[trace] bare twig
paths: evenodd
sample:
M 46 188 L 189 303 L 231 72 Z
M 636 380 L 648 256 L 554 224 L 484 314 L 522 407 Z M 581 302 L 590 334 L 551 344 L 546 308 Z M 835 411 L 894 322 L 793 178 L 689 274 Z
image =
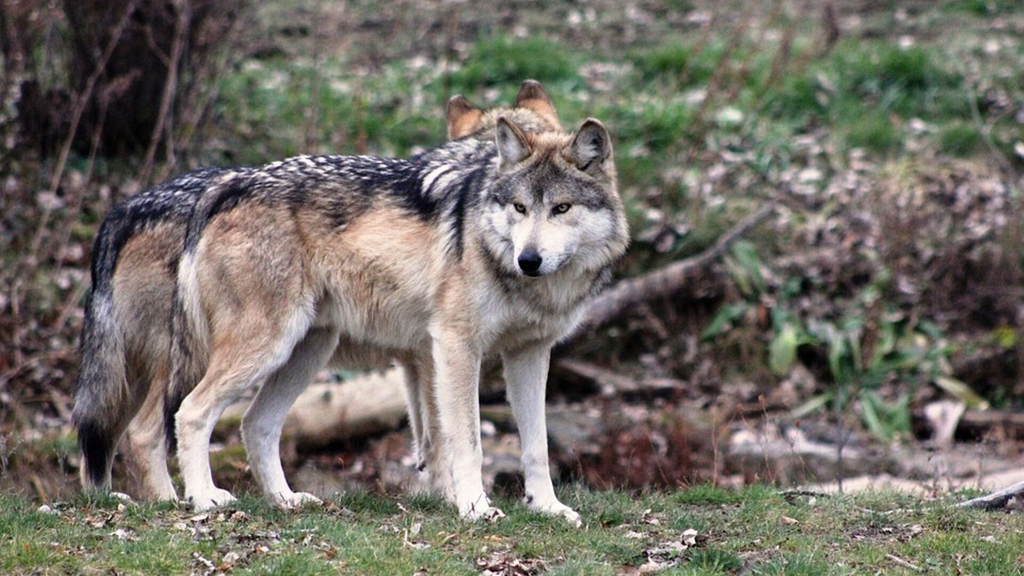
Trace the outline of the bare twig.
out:
M 730 91 L 725 100 L 726 105 L 732 105 L 738 98 L 741 92 L 746 85 L 750 75 L 751 67 L 751 62 L 759 50 L 749 50 L 744 53 Z M 769 29 L 773 29 L 784 8 L 784 0 L 774 0 L 767 20 L 756 28 L 755 35 L 750 44 L 755 47 L 763 47 L 766 33 Z
M 92 98 L 97 82 L 104 72 L 108 62 L 122 35 L 139 0 L 131 0 L 113 32 L 110 40 L 103 53 L 95 69 L 86 82 L 85 88 L 78 98 L 74 108 L 68 133 L 62 145 L 50 182 L 50 191 L 56 192 L 62 179 L 72 145 L 84 112 Z M 52 207 L 46 206 L 41 214 L 39 224 L 29 250 L 22 263 L 37 252 L 52 212 Z
M 1011 174 L 1015 174 L 1014 168 L 1005 156 L 999 149 L 994 142 L 991 135 L 990 127 L 986 125 L 982 117 L 978 102 L 977 94 L 971 85 L 969 80 L 965 74 L 964 86 L 967 98 L 970 105 L 971 117 L 976 129 L 989 150 L 991 156 L 1005 173 Z
M 725 48 L 719 58 L 707 84 L 706 94 L 692 118 L 691 125 L 696 133 L 704 130 L 704 116 L 714 100 L 730 66 L 732 56 L 742 43 L 742 41 L 748 30 L 753 10 L 753 6 L 758 3 L 751 2 L 747 4 L 731 34 Z M 692 156 L 692 150 L 688 156 Z
M 156 123 L 145 157 L 140 177 L 140 181 L 143 186 L 147 185 L 151 174 L 157 148 L 164 130 L 171 130 L 168 120 L 177 88 L 179 68 L 189 26 L 190 14 L 189 0 L 180 0 L 176 3 L 177 15 L 175 34 L 172 44 L 171 53 L 168 63 L 168 70 Z M 169 141 L 168 145 L 173 149 L 173 143 Z
M 242 18 L 231 19 L 225 32 L 224 49 L 220 58 L 203 59 L 199 67 L 192 73 L 189 92 L 185 100 L 177 145 L 177 151 L 167 158 L 157 175 L 156 181 L 163 181 L 177 165 L 179 155 L 187 157 L 191 155 L 192 141 L 205 121 L 213 104 L 219 95 L 219 84 L 217 80 L 231 64 L 238 30 L 242 27 L 238 23 Z
M 921 571 L 922 569 L 918 566 L 891 553 L 887 553 L 886 557 L 891 560 L 898 565 L 902 567 L 910 569 L 914 571 Z
M 1024 497 L 1024 480 L 986 496 L 975 498 L 958 504 L 959 507 L 991 510 L 1004 507 L 1012 499 L 1018 497 Z
M 108 110 L 107 102 L 101 99 L 102 103 L 98 120 L 94 128 L 91 142 L 89 155 L 84 173 L 82 186 L 73 188 L 68 203 L 69 209 L 58 229 L 59 238 L 54 242 L 49 243 L 47 250 L 40 256 L 39 261 L 44 261 L 51 253 L 58 258 L 52 276 L 56 276 L 61 272 L 64 263 L 60 256 L 66 249 L 73 229 L 73 224 L 80 214 L 86 195 L 85 189 L 91 180 L 103 130 Z M 67 310 L 61 313 L 63 317 Z
M 774 87 L 784 75 L 784 73 L 790 62 L 792 55 L 793 42 L 798 29 L 799 20 L 792 18 L 785 28 L 782 37 L 779 42 L 779 47 L 774 57 L 768 77 L 765 81 L 758 89 L 754 97 L 752 108 L 758 110 L 763 99 L 770 89 Z
M 777 206 L 776 202 L 771 201 L 737 224 L 718 239 L 714 245 L 701 253 L 640 276 L 620 281 L 612 288 L 596 298 L 590 308 L 586 318 L 570 341 L 599 327 L 615 319 L 628 308 L 641 302 L 668 296 L 677 290 L 682 283 L 696 272 L 705 268 L 723 255 L 733 243 L 751 231 L 773 214 Z
M 323 51 L 320 44 L 326 39 L 327 34 L 318 20 L 311 22 L 314 37 L 313 50 L 313 68 L 309 86 L 310 94 L 309 105 L 306 110 L 304 144 L 305 154 L 315 154 L 319 151 L 320 143 L 319 131 L 321 111 L 320 100 L 323 81 Z
M 33 473 L 30 478 L 30 482 L 34 490 L 39 501 L 46 502 L 50 501 L 49 496 L 38 474 Z

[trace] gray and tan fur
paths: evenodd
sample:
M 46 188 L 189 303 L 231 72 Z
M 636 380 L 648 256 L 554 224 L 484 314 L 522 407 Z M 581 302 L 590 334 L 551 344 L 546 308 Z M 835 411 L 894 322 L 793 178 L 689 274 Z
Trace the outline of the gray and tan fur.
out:
M 550 348 L 581 320 L 588 300 L 608 281 L 611 267 L 626 250 L 628 234 L 607 131 L 597 120 L 585 120 L 573 135 L 551 127 L 550 121 L 533 122 L 539 116 L 558 117 L 537 84 L 530 108 L 545 113 L 494 117 L 493 138 L 463 138 L 409 160 L 329 156 L 300 157 L 242 173 L 226 174 L 199 201 L 189 222 L 178 272 L 168 409 L 175 409 L 179 459 L 187 497 L 200 510 L 228 502 L 234 497 L 213 484 L 208 457 L 210 432 L 223 410 L 249 388 L 263 383 L 243 421 L 243 437 L 251 467 L 262 489 L 283 506 L 298 505 L 314 498 L 290 490 L 280 465 L 277 445 L 285 413 L 311 375 L 333 356 L 352 365 L 375 366 L 397 360 L 415 380 L 423 407 L 422 433 L 441 437 L 438 467 L 449 496 L 465 517 L 476 518 L 492 512 L 482 486 L 478 388 L 480 361 L 487 353 L 503 356 L 509 398 L 521 431 L 528 506 L 579 523 L 579 515 L 557 500 L 549 475 L 544 400 Z
M 168 379 L 169 331 L 176 269 L 181 253 L 185 222 L 199 196 L 220 176 L 234 172 L 229 169 L 207 168 L 184 175 L 145 191 L 119 204 L 107 215 L 94 243 L 92 268 L 93 284 L 86 307 L 86 318 L 81 341 L 82 361 L 75 394 L 75 415 L 83 457 L 82 485 L 109 488 L 112 457 L 121 437 L 125 435 L 128 452 L 132 455 L 143 498 L 174 499 L 176 495 L 167 467 L 164 436 L 164 401 Z M 494 127 L 495 113 L 480 110 L 458 95 L 449 102 L 446 118 L 450 138 L 480 137 Z M 535 83 L 526 82 L 512 113 L 524 116 L 529 114 Z M 410 421 L 419 422 L 418 414 L 410 414 Z
M 121 202 L 106 216 L 98 232 L 92 252 L 92 285 L 85 308 L 85 320 L 80 344 L 81 362 L 75 389 L 74 417 L 83 456 L 82 479 L 85 486 L 109 487 L 114 451 L 123 435 L 141 480 L 143 497 L 173 499 L 176 493 L 167 470 L 163 423 L 163 401 L 169 377 L 170 324 L 175 274 L 182 249 L 185 226 L 196 200 L 213 180 L 230 172 L 224 169 L 206 168 L 181 176 Z
M 87 300 L 81 344 L 81 364 L 76 384 L 74 416 L 83 458 L 81 470 L 83 485 L 109 489 L 111 467 L 116 447 L 124 436 L 141 492 L 136 495 L 148 499 L 176 499 L 176 493 L 167 467 L 164 404 L 170 372 L 169 368 L 171 311 L 178 261 L 181 256 L 186 222 L 198 198 L 220 177 L 246 171 L 242 169 L 204 168 L 170 180 L 119 203 L 105 218 L 95 239 L 92 256 L 92 286 Z M 450 139 L 478 137 L 494 127 L 494 113 L 480 110 L 458 95 L 449 102 L 446 119 Z M 513 114 L 528 115 L 529 93 L 526 83 Z M 419 423 L 419 414 L 411 414 L 410 419 Z

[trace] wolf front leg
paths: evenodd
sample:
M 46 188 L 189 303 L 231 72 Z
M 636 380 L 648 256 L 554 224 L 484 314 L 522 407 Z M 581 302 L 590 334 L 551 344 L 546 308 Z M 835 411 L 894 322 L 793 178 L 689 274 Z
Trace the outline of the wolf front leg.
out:
M 472 520 L 483 518 L 488 519 L 501 515 L 501 511 L 491 508 L 483 489 L 482 474 L 482 451 L 480 437 L 479 400 L 478 392 L 481 355 L 479 350 L 470 343 L 466 335 L 442 328 L 434 335 L 432 347 L 435 370 L 435 379 L 434 383 L 441 431 L 443 438 L 444 460 L 450 467 L 453 499 L 463 517 Z
M 581 519 L 579 514 L 559 501 L 555 495 L 550 473 L 545 410 L 545 395 L 551 347 L 546 343 L 513 353 L 506 353 L 503 357 L 507 393 L 520 434 L 522 453 L 521 459 L 525 478 L 525 501 L 528 508 L 552 515 L 562 516 L 574 526 L 581 526 Z

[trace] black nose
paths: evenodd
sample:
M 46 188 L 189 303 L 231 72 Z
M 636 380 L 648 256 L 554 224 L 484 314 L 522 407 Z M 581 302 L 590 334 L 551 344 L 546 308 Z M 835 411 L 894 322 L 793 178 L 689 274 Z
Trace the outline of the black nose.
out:
M 536 275 L 542 264 L 542 259 L 539 253 L 534 249 L 525 249 L 520 255 L 518 259 L 518 265 L 524 273 L 531 276 Z

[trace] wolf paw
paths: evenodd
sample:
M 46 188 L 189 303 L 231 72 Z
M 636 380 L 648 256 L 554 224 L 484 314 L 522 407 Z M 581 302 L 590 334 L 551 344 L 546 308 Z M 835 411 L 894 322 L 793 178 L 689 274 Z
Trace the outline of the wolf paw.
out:
M 193 509 L 197 511 L 206 511 L 220 506 L 224 506 L 232 503 L 237 500 L 229 491 L 217 488 L 215 488 L 207 492 L 187 496 L 187 500 L 191 502 Z
M 543 504 L 538 504 L 535 502 L 526 504 L 529 509 L 551 516 L 559 516 L 565 519 L 573 527 L 578 528 L 582 526 L 582 521 L 581 517 L 576 511 L 556 500 L 552 502 Z
M 295 510 L 308 505 L 318 505 L 322 504 L 322 500 L 312 494 L 301 492 L 293 492 L 289 493 L 278 493 L 273 498 L 275 505 L 286 510 Z

